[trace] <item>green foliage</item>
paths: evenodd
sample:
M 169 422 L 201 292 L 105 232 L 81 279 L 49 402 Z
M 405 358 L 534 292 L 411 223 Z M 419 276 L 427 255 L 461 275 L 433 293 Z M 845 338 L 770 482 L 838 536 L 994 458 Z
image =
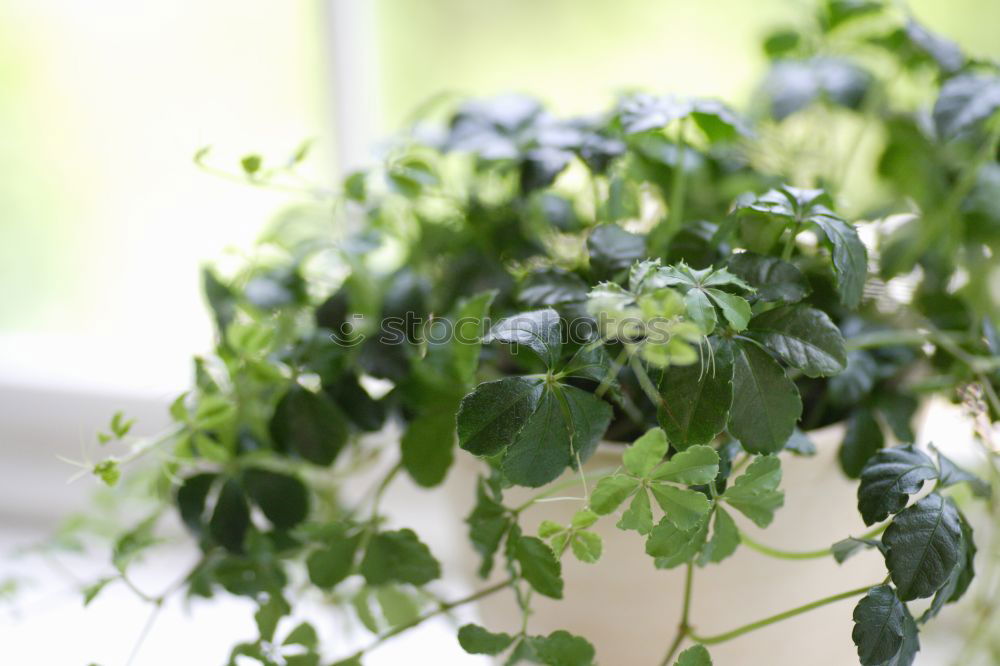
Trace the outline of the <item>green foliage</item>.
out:
M 129 566 L 159 544 L 158 520 L 172 504 L 202 553 L 179 587 L 196 596 L 239 595 L 255 602 L 258 637 L 235 646 L 230 661 L 314 665 L 329 657 L 311 624 L 285 621 L 300 596 L 318 591 L 376 645 L 445 612 L 492 594 L 511 593 L 522 616 L 521 629 L 499 634 L 471 624 L 457 630 L 463 650 L 519 662 L 572 665 L 614 660 L 571 632 L 530 633 L 533 598 L 572 599 L 561 574 L 566 556 L 588 564 L 593 575 L 607 575 L 603 523 L 638 533 L 655 569 L 707 567 L 732 555 L 741 544 L 780 558 L 847 557 L 870 547 L 884 556 L 889 580 L 801 608 L 859 595 L 853 635 L 862 664 L 910 664 L 919 648 L 918 629 L 967 593 L 974 575 L 975 538 L 964 512 L 997 490 L 994 473 L 981 479 L 916 439 L 915 417 L 928 394 L 960 399 L 982 434 L 1000 414 L 1000 342 L 989 278 L 999 270 L 1000 71 L 880 0 L 820 0 L 816 13 L 767 36 L 768 72 L 746 116 L 719 102 L 669 95 L 625 94 L 603 114 L 562 119 L 522 96 L 441 103 L 427 123 L 443 120 L 438 132 L 416 132 L 388 146 L 382 161 L 348 175 L 330 205 L 283 215 L 244 265 L 202 271 L 203 289 L 216 328 L 213 353 L 195 359 L 192 386 L 170 405 L 171 429 L 152 439 L 135 438 L 133 422 L 118 411 L 97 438 L 114 452 L 80 464 L 125 498 L 136 460 L 157 451 L 156 510 L 117 534 L 111 557 L 118 573 L 85 586 L 85 602 L 128 575 Z M 755 543 L 742 526 L 768 527 L 783 504 L 781 455 L 812 455 L 822 443 L 811 431 L 837 425 L 840 464 L 822 472 L 858 478 L 858 512 L 872 533 L 843 537 L 827 549 L 785 552 Z M 394 524 L 389 488 L 401 475 L 436 493 L 461 455 L 476 458 L 483 471 L 463 513 L 486 587 L 454 602 L 437 598 L 437 580 L 449 577 L 418 532 Z M 306 141 L 289 158 L 248 154 L 230 175 L 259 187 L 295 188 L 311 145 Z M 777 620 L 773 618 L 713 637 L 694 633 L 687 586 L 684 619 L 666 658 L 683 666 L 712 664 L 705 647 Z M 578 502 L 567 525 L 543 520 L 536 535 L 525 535 L 528 513 L 546 498 Z M 601 441 L 622 457 L 612 470 L 586 466 Z M 918 621 L 906 605 L 914 599 L 929 599 Z M 335 662 L 358 666 L 373 646 Z M 209 150 L 202 149 L 195 162 L 208 170 Z M 375 459 L 387 462 L 382 477 L 371 472 Z

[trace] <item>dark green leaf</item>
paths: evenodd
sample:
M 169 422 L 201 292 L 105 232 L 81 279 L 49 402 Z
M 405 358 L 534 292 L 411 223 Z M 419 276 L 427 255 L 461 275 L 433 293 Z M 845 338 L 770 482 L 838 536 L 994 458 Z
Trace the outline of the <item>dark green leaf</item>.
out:
M 776 354 L 787 364 L 802 370 L 808 377 L 817 377 L 835 375 L 843 371 L 847 364 L 847 354 L 843 338 L 839 330 L 826 313 L 808 306 L 786 306 L 770 310 L 754 317 L 746 335 L 760 342 Z
M 879 451 L 884 445 L 884 438 L 881 428 L 875 419 L 872 410 L 866 407 L 858 407 L 851 414 L 847 422 L 847 427 L 844 439 L 840 447 L 838 455 L 841 467 L 845 474 L 850 478 L 858 478 L 869 459 Z
M 243 484 L 250 498 L 262 511 L 276 529 L 289 529 L 304 520 L 309 511 L 309 497 L 307 488 L 300 480 L 292 476 L 259 468 L 247 468 L 243 474 Z
M 949 139 L 963 133 L 991 117 L 1000 107 L 1000 77 L 975 74 L 963 74 L 948 79 L 941 88 L 939 96 L 934 107 L 933 114 L 935 125 L 940 136 Z
M 204 519 L 206 499 L 218 475 L 211 473 L 200 473 L 185 479 L 177 492 L 176 500 L 181 518 L 187 527 L 194 533 L 200 535 L 204 529 Z
M 958 513 L 954 505 L 935 492 L 896 515 L 882 539 L 889 550 L 885 560 L 900 599 L 907 601 L 931 596 L 946 583 L 949 576 L 959 559 L 962 534 Z
M 805 276 L 793 264 L 774 257 L 760 255 L 750 252 L 743 252 L 732 256 L 726 265 L 729 269 L 756 289 L 756 296 L 759 300 L 792 303 L 800 301 L 810 292 Z
M 348 433 L 346 419 L 340 409 L 326 396 L 317 394 L 296 385 L 289 390 L 278 403 L 270 423 L 271 435 L 278 450 L 295 452 L 305 460 L 318 465 L 331 465 L 347 441 Z
M 534 537 L 520 537 L 517 541 L 514 553 L 515 558 L 520 565 L 521 576 L 540 594 L 557 599 L 561 599 L 563 594 L 563 581 L 561 577 L 561 565 L 550 548 L 542 541 Z
M 939 451 L 937 451 L 938 468 L 940 472 L 939 476 L 938 487 L 945 488 L 960 483 L 968 483 L 974 494 L 981 497 L 988 497 L 991 491 L 988 483 L 976 476 L 959 467 L 956 463 Z
M 946 603 L 954 602 L 961 598 L 964 594 L 975 575 L 974 560 L 976 549 L 973 537 L 973 531 L 962 512 L 958 511 L 962 537 L 961 542 L 959 559 L 949 575 L 947 582 L 936 592 L 931 604 L 919 619 L 921 625 L 936 616 Z
M 870 589 L 865 597 L 859 601 L 853 612 L 854 626 L 852 638 L 857 647 L 860 661 L 863 666 L 879 666 L 895 658 L 902 648 L 906 623 L 913 621 L 906 607 L 889 585 L 881 585 Z
M 321 547 L 309 555 L 306 562 L 310 581 L 319 588 L 328 589 L 333 587 L 343 580 L 351 573 L 360 538 L 359 534 L 348 536 L 345 528 L 338 525 L 324 540 Z
M 576 467 L 577 463 L 587 460 L 606 430 L 612 416 L 611 406 L 593 394 L 571 386 L 557 385 L 545 390 L 534 413 L 529 417 L 504 456 L 502 467 L 507 478 L 518 485 L 537 487 L 555 479 L 568 467 Z
M 754 453 L 773 453 L 781 450 L 793 432 L 796 423 L 802 411 L 802 404 L 795 384 L 788 379 L 780 365 L 754 344 L 738 340 L 733 348 L 735 368 L 734 373 L 734 395 L 729 420 L 729 429 L 747 451 Z
M 918 401 L 913 396 L 893 391 L 880 391 L 875 398 L 875 408 L 889 427 L 896 439 L 903 443 L 912 443 L 916 438 L 912 425 L 912 421 L 919 405 Z
M 854 109 L 859 107 L 871 84 L 872 76 L 851 62 L 840 58 L 828 57 L 816 57 L 808 60 L 783 60 L 774 64 L 765 81 L 764 90 L 771 103 L 771 113 L 777 120 L 781 120 L 819 100 L 825 100 L 838 105 Z
M 462 648 L 470 654 L 482 654 L 494 656 L 499 654 L 505 650 L 513 643 L 514 637 L 504 633 L 493 633 L 478 625 L 469 623 L 459 628 L 458 635 L 458 640 Z
M 438 410 L 425 412 L 410 423 L 401 441 L 402 464 L 417 484 L 426 487 L 436 486 L 443 481 L 453 461 L 453 451 L 455 439 L 455 406 L 449 410 L 445 405 Z
M 561 350 L 561 331 L 559 315 L 554 309 L 547 309 L 526 312 L 502 320 L 493 326 L 483 341 L 487 343 L 495 341 L 526 346 L 539 356 L 549 368 L 554 368 L 558 361 Z
M 415 585 L 422 585 L 439 577 L 441 573 L 440 565 L 425 544 L 421 542 L 415 533 L 409 529 L 380 532 L 372 538 L 368 546 L 360 567 L 360 571 L 370 585 L 379 585 L 391 582 L 408 583 Z
M 858 508 L 866 525 L 872 525 L 901 510 L 906 506 L 909 496 L 918 492 L 925 481 L 937 478 L 938 472 L 930 458 L 911 445 L 880 450 L 870 459 L 861 472 L 861 479 L 858 490 Z
M 823 232 L 831 249 L 833 264 L 837 279 L 837 289 L 842 303 L 849 308 L 856 308 L 861 300 L 867 276 L 867 251 L 853 226 L 843 220 L 831 215 L 815 215 L 810 218 Z
M 576 274 L 557 268 L 550 268 L 530 273 L 521 284 L 519 291 L 519 300 L 528 307 L 552 306 L 564 303 L 580 302 L 586 300 L 589 289 L 587 284 Z
M 663 371 L 659 384 L 659 391 L 665 403 L 658 408 L 658 420 L 675 448 L 682 450 L 694 445 L 708 444 L 725 428 L 733 398 L 733 380 L 734 366 L 732 348 L 727 345 L 718 345 L 712 357 L 703 359 L 703 363 L 684 366 L 670 365 Z
M 478 456 L 492 456 L 501 452 L 514 441 L 518 433 L 538 405 L 543 391 L 543 383 L 540 379 L 516 377 L 509 377 L 497 381 L 482 383 L 462 400 L 457 417 L 457 425 L 460 447 Z
M 511 522 L 504 507 L 499 501 L 499 492 L 495 483 L 480 477 L 477 483 L 477 501 L 473 510 L 466 519 L 469 529 L 469 538 L 473 546 L 483 559 L 479 572 L 480 576 L 485 578 L 492 568 L 494 555 L 503 536 L 510 526 Z
M 835 560 L 838 564 L 842 563 L 861 550 L 868 548 L 878 548 L 884 553 L 886 550 L 882 543 L 872 539 L 860 539 L 849 537 L 831 545 L 831 552 Z
M 243 491 L 238 482 L 233 479 L 228 479 L 222 486 L 209 526 L 210 533 L 215 540 L 231 552 L 242 552 L 244 539 L 250 524 L 250 518 L 249 511 Z
M 646 253 L 645 242 L 644 238 L 626 231 L 618 225 L 608 224 L 596 227 L 591 233 L 587 240 L 587 246 L 590 257 L 590 265 L 600 278 L 609 277 L 620 271 L 626 269 L 636 261 L 644 257 Z
M 752 312 L 749 304 L 743 297 L 712 288 L 708 288 L 704 290 L 709 299 L 720 309 L 733 330 L 738 331 L 745 329 L 751 317 Z

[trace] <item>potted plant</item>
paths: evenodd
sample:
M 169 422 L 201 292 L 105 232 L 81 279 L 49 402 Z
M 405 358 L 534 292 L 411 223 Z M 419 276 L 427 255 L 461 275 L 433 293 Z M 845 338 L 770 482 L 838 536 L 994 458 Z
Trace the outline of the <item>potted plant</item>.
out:
M 975 538 L 963 507 L 998 483 L 989 426 L 1000 414 L 1000 339 L 996 331 L 1000 73 L 884 3 L 829 0 L 799 28 L 776 31 L 764 43 L 773 64 L 748 115 L 713 100 L 628 93 L 602 114 L 559 119 L 533 100 L 516 96 L 464 102 L 400 138 L 377 167 L 349 175 L 332 203 L 337 224 L 317 230 L 293 218 L 269 232 L 259 257 L 229 275 L 206 269 L 204 289 L 218 329 L 214 355 L 194 360 L 195 382 L 169 409 L 175 426 L 157 440 L 128 441 L 128 423 L 117 415 L 102 440 L 122 440 L 130 452 L 100 460 L 92 471 L 114 486 L 124 465 L 151 451 L 170 451 L 157 468 L 161 505 L 115 543 L 117 575 L 88 590 L 128 578 L 128 564 L 148 545 L 167 507 L 177 511 L 203 553 L 175 591 L 193 595 L 236 594 L 256 600 L 259 635 L 231 653 L 264 664 L 361 664 L 371 649 L 433 617 L 496 595 L 510 595 L 524 620 L 514 626 L 462 625 L 456 636 L 464 650 L 516 663 L 589 664 L 602 656 L 572 626 L 540 635 L 531 628 L 536 599 L 563 597 L 562 560 L 575 557 L 601 578 L 602 525 L 629 532 L 651 571 L 677 568 L 684 582 L 674 590 L 635 590 L 656 604 L 678 608 L 680 622 L 654 646 L 663 664 L 711 664 L 711 647 L 827 604 L 851 598 L 857 654 L 864 665 L 913 663 L 920 627 L 967 591 L 974 574 Z M 835 558 L 839 563 L 864 548 L 880 551 L 886 568 L 867 584 L 710 636 L 690 613 L 693 577 L 708 579 L 741 545 L 780 558 Z M 757 542 L 743 525 L 767 527 L 783 504 L 782 460 L 816 453 L 810 433 L 834 423 L 838 462 L 821 473 L 857 480 L 857 508 L 868 532 L 829 535 L 832 547 L 788 553 Z M 441 600 L 426 591 L 448 574 L 416 531 L 384 514 L 381 498 L 402 474 L 434 493 L 458 458 L 479 461 L 474 493 L 467 498 L 469 554 L 478 553 L 483 587 L 462 598 Z M 932 394 L 963 403 L 977 425 L 988 484 L 916 438 L 913 421 L 923 400 Z M 373 633 L 369 646 L 343 655 L 319 645 L 313 626 L 282 623 L 303 587 L 289 584 L 300 575 L 332 604 L 340 604 Z M 361 498 L 338 491 L 365 468 L 375 449 L 396 459 Z M 242 161 L 243 177 L 265 187 L 306 157 L 302 150 L 283 168 L 251 155 Z M 576 500 L 565 521 L 525 519 L 542 501 L 571 489 Z M 968 645 L 988 639 L 991 606 Z M 371 437 L 389 424 L 398 428 L 399 438 Z M 603 467 L 587 464 L 603 441 Z

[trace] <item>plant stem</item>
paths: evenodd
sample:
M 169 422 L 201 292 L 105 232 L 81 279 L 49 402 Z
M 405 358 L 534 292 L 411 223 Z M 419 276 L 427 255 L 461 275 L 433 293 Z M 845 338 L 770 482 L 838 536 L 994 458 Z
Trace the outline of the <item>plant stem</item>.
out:
M 352 655 L 348 659 L 352 658 L 356 659 L 392 638 L 435 617 L 448 612 L 456 608 L 481 599 L 495 593 L 508 586 L 513 582 L 513 578 L 509 578 L 500 582 L 453 601 L 440 603 L 437 608 L 421 615 L 411 621 L 397 626 L 381 634 L 368 645 Z
M 786 261 L 790 260 L 795 247 L 795 240 L 798 234 L 800 227 L 799 223 L 797 221 L 794 226 L 789 229 L 789 234 L 784 245 L 781 258 Z
M 753 631 L 826 605 L 862 594 L 867 593 L 870 588 L 881 584 L 877 582 L 866 586 L 824 598 L 740 627 L 725 633 L 708 636 L 700 636 L 692 630 L 688 630 L 688 635 L 697 642 L 708 645 L 724 642 Z
M 688 625 L 690 610 L 690 606 L 692 595 L 693 573 L 694 567 L 692 562 L 689 562 L 686 569 L 684 593 L 682 605 L 682 613 L 677 633 L 661 663 L 661 666 L 668 666 L 670 662 L 678 650 L 684 639 L 688 634 L 690 629 Z
M 550 496 L 564 489 L 583 483 L 581 477 L 577 477 L 555 484 L 540 492 L 533 496 L 525 502 L 512 510 L 513 513 L 518 514 L 527 509 L 539 500 Z M 617 471 L 620 467 L 607 467 L 598 470 L 590 475 L 591 480 L 598 480 L 603 477 L 611 475 Z
M 666 406 L 664 400 L 657 389 L 652 382 L 641 362 L 637 356 L 630 356 L 629 361 L 630 367 L 635 375 L 643 391 L 655 406 Z
M 770 547 L 755 541 L 741 530 L 740 535 L 741 542 L 757 552 L 776 558 L 792 560 L 805 559 L 812 559 L 826 557 L 832 555 L 832 546 L 822 549 L 807 551 L 789 551 Z M 858 538 L 863 539 L 867 539 L 875 537 L 883 533 L 889 524 L 886 524 L 870 531 Z
M 597 389 L 595 393 L 596 397 L 601 398 L 610 387 L 612 383 L 617 376 L 628 354 L 628 349 L 624 348 L 613 361 L 612 366 L 608 370 Z

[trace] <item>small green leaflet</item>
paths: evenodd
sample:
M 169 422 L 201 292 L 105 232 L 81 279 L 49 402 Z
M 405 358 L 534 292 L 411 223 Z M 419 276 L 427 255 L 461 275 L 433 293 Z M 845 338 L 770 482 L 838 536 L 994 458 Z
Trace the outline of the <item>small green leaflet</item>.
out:
M 495 656 L 506 650 L 514 642 L 514 637 L 504 633 L 493 633 L 478 625 L 469 623 L 459 628 L 458 635 L 458 640 L 462 648 L 470 654 L 481 654 Z
M 633 493 L 640 486 L 640 481 L 631 477 L 619 474 L 605 477 L 599 480 L 590 497 L 590 508 L 599 515 L 606 515 L 612 512 Z
M 346 418 L 338 407 L 324 395 L 313 393 L 296 384 L 279 401 L 270 423 L 270 432 L 276 448 L 280 451 L 289 451 L 314 464 L 327 466 L 333 462 L 347 441 L 348 433 Z
M 539 662 L 553 666 L 592 666 L 595 656 L 595 649 L 586 639 L 571 634 L 563 630 L 558 630 L 546 636 L 532 636 L 527 639 Z
M 622 461 L 627 471 L 637 477 L 647 477 L 666 455 L 669 446 L 666 435 L 661 428 L 653 428 L 637 439 L 622 453 Z
M 712 666 L 713 662 L 707 649 L 703 645 L 697 644 L 681 652 L 674 666 Z
M 958 512 L 953 503 L 935 492 L 898 513 L 883 536 L 882 541 L 888 548 L 886 563 L 900 599 L 904 601 L 929 597 L 945 584 L 961 556 L 962 531 Z
M 742 252 L 731 257 L 726 265 L 728 269 L 756 289 L 755 297 L 761 301 L 792 303 L 800 302 L 810 291 L 805 277 L 795 265 L 775 257 L 761 255 L 750 252 Z
M 665 518 L 657 526 L 652 529 L 646 542 L 646 553 L 653 557 L 656 568 L 673 568 L 690 561 L 697 555 L 704 545 L 707 537 L 708 527 L 707 519 L 703 520 L 693 528 L 686 530 L 680 529 Z
M 715 515 L 712 536 L 704 545 L 697 561 L 701 565 L 720 562 L 733 554 L 741 543 L 739 531 L 732 517 L 720 504 L 716 503 L 714 510 Z
M 540 594 L 556 599 L 561 599 L 563 592 L 563 581 L 561 577 L 561 564 L 549 546 L 538 538 L 522 536 L 518 539 L 514 549 L 514 557 L 520 566 L 521 576 Z
M 491 481 L 480 476 L 477 484 L 476 505 L 465 521 L 469 526 L 469 538 L 474 548 L 482 557 L 482 563 L 479 569 L 479 575 L 485 579 L 492 569 L 494 556 L 504 535 L 511 526 L 512 522 L 505 508 L 500 502 L 499 485 L 495 479 Z
M 755 459 L 741 476 L 737 478 L 734 484 L 727 488 L 721 499 L 725 501 L 745 515 L 760 527 L 767 527 L 773 519 L 775 510 L 783 506 L 784 498 L 783 492 L 777 489 L 781 479 L 780 460 L 775 456 L 762 456 Z
M 650 478 L 655 480 L 694 485 L 706 484 L 715 479 L 719 469 L 719 458 L 717 453 L 711 446 L 698 445 L 677 453 L 669 460 L 662 463 L 653 470 Z
M 422 585 L 441 576 L 441 567 L 425 544 L 421 542 L 415 533 L 409 529 L 380 532 L 373 537 L 369 543 L 359 570 L 370 585 L 379 585 L 390 582 L 409 583 L 415 585 Z

